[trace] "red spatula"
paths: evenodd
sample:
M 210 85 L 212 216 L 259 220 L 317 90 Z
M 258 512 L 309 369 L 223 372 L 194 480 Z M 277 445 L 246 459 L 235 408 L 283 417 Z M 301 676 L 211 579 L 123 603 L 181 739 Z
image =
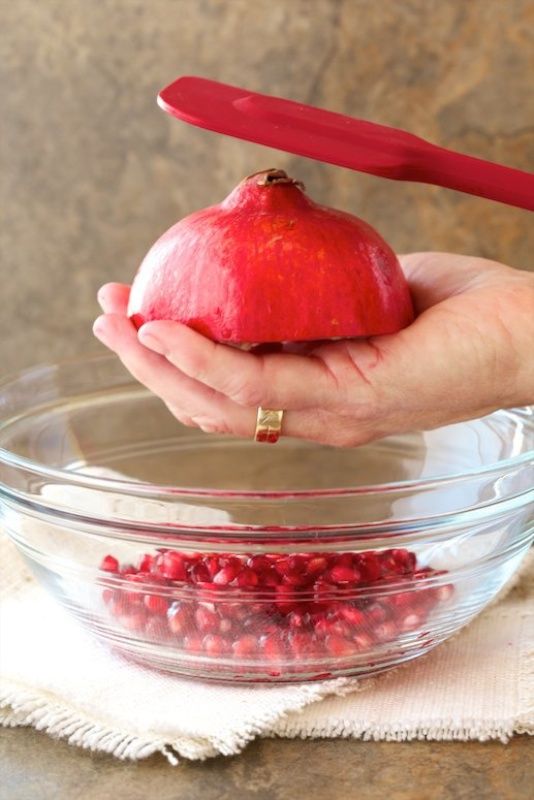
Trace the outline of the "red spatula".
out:
M 284 99 L 256 93 L 200 77 L 186 76 L 178 79 L 161 91 L 157 102 L 166 112 L 191 124 L 221 133 L 306 157 L 391 179 L 429 183 L 498 201 L 534 211 L 534 174 L 529 173 L 439 147 L 405 131 L 353 118 Z

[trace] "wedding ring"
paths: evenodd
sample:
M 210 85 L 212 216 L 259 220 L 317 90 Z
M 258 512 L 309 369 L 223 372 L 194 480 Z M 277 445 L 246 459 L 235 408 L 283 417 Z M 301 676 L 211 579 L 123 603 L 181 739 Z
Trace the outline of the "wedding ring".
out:
M 277 442 L 281 433 L 282 421 L 284 410 L 277 410 L 265 409 L 260 406 L 257 411 L 256 427 L 254 436 L 255 442 L 273 443 Z

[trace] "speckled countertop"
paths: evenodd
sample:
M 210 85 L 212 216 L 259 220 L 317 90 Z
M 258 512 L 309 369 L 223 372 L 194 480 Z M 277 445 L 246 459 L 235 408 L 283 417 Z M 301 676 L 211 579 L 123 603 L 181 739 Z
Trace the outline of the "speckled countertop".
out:
M 2 732 L 0 742 L 3 782 L 2 797 L 6 800 L 175 800 L 345 800 L 352 798 L 366 800 L 532 800 L 532 740 L 520 736 L 506 746 L 497 743 L 357 742 L 344 740 L 326 741 L 264 740 L 251 744 L 245 754 L 230 758 L 221 757 L 204 762 L 187 762 L 174 769 L 157 757 L 135 764 L 126 764 L 107 756 L 93 756 L 33 731 L 10 730 Z
M 157 111 L 154 100 L 157 90 L 181 73 L 196 73 L 409 129 L 437 143 L 528 170 L 534 165 L 534 100 L 527 77 L 534 71 L 532 33 L 534 25 L 531 0 L 403 0 L 372 3 L 368 0 L 170 0 L 19 0 L 2 4 L 2 167 L 1 194 L 2 312 L 0 316 L 0 373 L 97 349 L 90 332 L 96 288 L 106 280 L 129 280 L 146 250 L 158 234 L 183 214 L 222 198 L 244 175 L 267 166 L 281 166 L 305 181 L 312 197 L 357 213 L 373 223 L 398 251 L 433 249 L 463 252 L 497 259 L 521 268 L 532 268 L 532 224 L 528 212 L 426 186 L 389 182 L 296 158 L 185 126 Z M 134 765 L 90 754 L 30 730 L 1 731 L 2 800 L 67 800 L 225 798 L 337 800 L 350 797 L 401 800 L 527 800 L 534 782 L 533 741 L 519 736 L 509 744 L 267 740 L 252 744 L 242 756 L 170 768 L 161 758 Z

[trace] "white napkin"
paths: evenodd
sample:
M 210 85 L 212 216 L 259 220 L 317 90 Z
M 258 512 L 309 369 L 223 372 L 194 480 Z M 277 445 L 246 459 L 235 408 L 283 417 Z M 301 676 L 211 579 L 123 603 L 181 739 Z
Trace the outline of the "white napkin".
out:
M 0 723 L 6 726 L 30 725 L 83 747 L 111 753 L 120 758 L 140 759 L 159 751 L 174 765 L 180 756 L 195 759 L 239 753 L 255 736 L 310 737 L 352 737 L 389 740 L 424 739 L 499 739 L 504 742 L 515 733 L 534 733 L 534 559 L 525 564 L 517 587 L 497 604 L 488 609 L 463 632 L 425 658 L 373 680 L 341 679 L 327 682 L 269 687 L 225 686 L 169 677 L 128 664 L 108 653 L 55 604 L 29 574 L 11 542 L 0 537 L 0 573 L 2 600 L 0 607 Z

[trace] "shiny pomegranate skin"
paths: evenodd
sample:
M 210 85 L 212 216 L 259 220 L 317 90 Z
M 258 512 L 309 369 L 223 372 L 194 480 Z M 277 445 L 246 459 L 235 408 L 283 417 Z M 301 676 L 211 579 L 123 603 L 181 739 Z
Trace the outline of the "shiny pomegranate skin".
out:
M 144 258 L 131 289 L 128 314 L 138 328 L 147 321 L 167 319 L 181 322 L 214 340 L 234 344 L 255 344 L 320 341 L 342 338 L 366 337 L 396 332 L 414 320 L 410 291 L 394 252 L 371 226 L 351 214 L 316 204 L 303 192 L 303 186 L 279 170 L 266 170 L 244 179 L 222 203 L 197 211 L 175 224 L 155 243 Z

